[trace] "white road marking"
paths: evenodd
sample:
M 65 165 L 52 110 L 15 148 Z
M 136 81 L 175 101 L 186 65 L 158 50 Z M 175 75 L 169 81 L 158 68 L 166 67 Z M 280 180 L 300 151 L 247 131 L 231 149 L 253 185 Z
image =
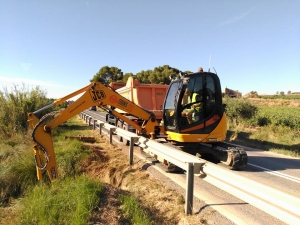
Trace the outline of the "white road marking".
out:
M 260 166 L 249 163 L 246 165 L 251 165 L 251 166 L 259 168 L 263 170 L 272 175 L 278 176 L 282 178 L 290 180 L 294 182 L 300 183 L 300 178 L 299 178 L 285 174 L 279 172 L 273 171 L 269 169 L 262 167 L 260 167 Z

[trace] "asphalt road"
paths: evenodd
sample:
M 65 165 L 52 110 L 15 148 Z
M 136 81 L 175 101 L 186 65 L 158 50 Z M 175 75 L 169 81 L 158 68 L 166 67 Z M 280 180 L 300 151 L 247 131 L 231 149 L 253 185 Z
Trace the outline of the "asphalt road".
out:
M 244 147 L 247 152 L 248 158 L 248 164 L 246 168 L 242 171 L 235 171 L 243 176 L 256 181 L 262 184 L 267 185 L 271 187 L 296 197 L 300 199 L 300 159 L 282 155 L 257 149 L 250 148 Z M 300 208 L 299 211 L 300 214 Z

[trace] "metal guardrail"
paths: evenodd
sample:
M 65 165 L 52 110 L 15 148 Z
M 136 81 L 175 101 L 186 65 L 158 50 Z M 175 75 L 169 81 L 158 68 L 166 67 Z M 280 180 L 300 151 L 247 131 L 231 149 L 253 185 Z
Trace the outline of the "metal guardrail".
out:
M 131 166 L 133 163 L 133 150 L 135 144 L 146 150 L 151 152 L 156 155 L 181 168 L 186 171 L 187 176 L 186 183 L 186 191 L 185 214 L 192 214 L 193 210 L 194 183 L 194 174 L 200 173 L 202 167 L 205 163 L 205 161 L 201 160 L 197 157 L 163 144 L 157 142 L 153 140 L 150 140 L 144 137 L 139 136 L 133 133 L 103 122 L 98 120 L 95 120 L 90 116 L 82 112 L 80 117 L 85 120 L 88 124 L 93 126 L 94 129 L 99 129 L 101 135 L 103 127 L 108 131 L 110 144 L 114 143 L 113 142 L 112 135 L 118 135 L 125 139 L 130 141 L 129 152 L 129 162 Z
M 300 199 L 274 189 L 241 176 L 225 168 L 220 167 L 208 162 L 207 161 L 203 167 L 203 162 L 193 156 L 178 150 L 148 139 L 112 126 L 108 124 L 104 125 L 104 127 L 110 131 L 110 140 L 112 144 L 112 135 L 115 133 L 128 140 L 132 137 L 136 138 L 130 141 L 130 143 L 135 143 L 148 151 L 161 156 L 177 166 L 187 171 L 186 188 L 186 201 L 185 210 L 186 214 L 191 214 L 193 206 L 194 184 L 194 173 L 202 169 L 202 172 L 207 175 L 202 179 L 207 182 L 229 193 L 234 193 L 235 196 L 276 218 L 288 224 L 300 224 L 300 215 L 299 211 L 300 207 Z M 83 116 L 82 118 L 86 121 L 90 121 Z

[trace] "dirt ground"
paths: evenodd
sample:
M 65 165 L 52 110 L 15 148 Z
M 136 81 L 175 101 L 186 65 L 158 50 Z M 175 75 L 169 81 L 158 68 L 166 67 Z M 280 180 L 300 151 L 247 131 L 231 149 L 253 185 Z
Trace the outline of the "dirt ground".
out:
M 128 162 L 128 156 L 124 153 L 122 149 L 109 144 L 105 137 L 98 135 L 100 142 L 93 144 L 87 144 L 93 150 L 93 154 L 82 163 L 82 171 L 89 176 L 102 181 L 105 185 L 105 191 L 101 199 L 100 204 L 94 212 L 90 220 L 89 224 L 132 224 L 124 216 L 121 212 L 121 206 L 118 197 L 121 194 L 128 193 L 136 197 L 139 201 L 143 208 L 150 216 L 154 224 L 178 224 L 182 225 L 203 224 L 215 224 L 215 221 L 210 221 L 210 217 L 214 214 L 214 210 L 210 210 L 205 214 L 184 215 L 184 197 L 175 191 L 165 187 L 163 183 L 150 176 L 145 167 L 145 162 L 142 160 L 134 159 L 134 163 L 131 167 Z

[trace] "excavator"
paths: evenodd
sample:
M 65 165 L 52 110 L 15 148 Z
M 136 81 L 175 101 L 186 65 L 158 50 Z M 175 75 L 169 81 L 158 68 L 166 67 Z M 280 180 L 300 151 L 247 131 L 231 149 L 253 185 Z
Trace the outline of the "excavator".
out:
M 71 118 L 85 110 L 95 106 L 103 108 L 110 114 L 134 128 L 137 134 L 152 139 L 164 139 L 168 145 L 172 144 L 176 148 L 194 155 L 204 156 L 208 154 L 228 165 L 230 169 L 243 169 L 247 164 L 247 153 L 241 148 L 228 147 L 226 150 L 223 142 L 225 139 L 227 130 L 225 108 L 226 107 L 222 102 L 222 92 L 219 78 L 217 74 L 209 71 L 208 72 L 198 71 L 198 72 L 187 74 L 181 73 L 179 76 L 172 78 L 166 95 L 162 109 L 162 120 L 157 120 L 155 115 L 124 97 L 108 86 L 99 82 L 93 82 L 86 86 L 62 98 L 56 100 L 52 103 L 34 112 L 28 113 L 28 121 L 30 129 L 32 129 L 32 139 L 34 143 L 34 153 L 38 180 L 42 180 L 42 171 L 46 170 L 47 174 L 52 181 L 58 178 L 58 173 L 52 136 L 52 130 Z M 50 112 L 40 118 L 37 117 L 41 112 L 68 100 L 80 94 L 82 94 L 77 100 L 66 108 L 58 112 Z M 126 112 L 131 115 L 140 119 L 143 123 L 137 123 L 123 114 L 119 113 L 116 109 Z M 192 93 L 188 101 L 184 101 L 187 89 Z M 174 169 L 174 165 L 167 164 L 170 170 Z M 188 117 L 186 111 L 190 112 Z

